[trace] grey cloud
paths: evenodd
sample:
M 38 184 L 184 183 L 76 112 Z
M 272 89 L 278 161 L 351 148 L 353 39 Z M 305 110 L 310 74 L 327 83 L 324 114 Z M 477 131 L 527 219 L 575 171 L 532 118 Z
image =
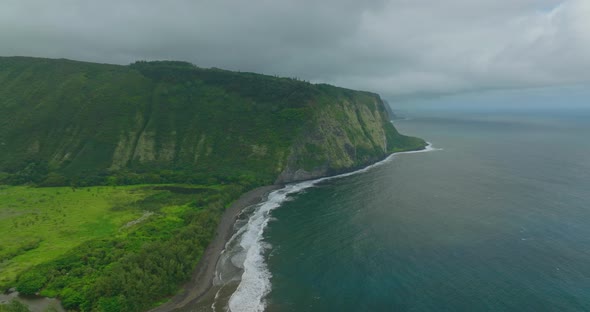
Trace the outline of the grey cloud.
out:
M 297 77 L 316 82 L 327 82 L 357 89 L 373 90 L 387 96 L 401 96 L 424 93 L 449 93 L 479 89 L 511 88 L 586 83 L 590 80 L 590 2 L 586 0 L 478 0 L 375 0 L 371 1 L 335 0 L 316 1 L 306 0 L 182 0 L 160 1 L 105 0 L 100 1 L 62 0 L 3 0 L 0 4 L 0 55 L 30 55 L 126 64 L 139 59 L 180 59 L 200 65 Z

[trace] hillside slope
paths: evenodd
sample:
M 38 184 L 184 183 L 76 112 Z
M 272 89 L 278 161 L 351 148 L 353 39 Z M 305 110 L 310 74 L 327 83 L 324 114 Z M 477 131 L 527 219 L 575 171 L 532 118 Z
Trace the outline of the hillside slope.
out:
M 13 184 L 34 183 L 45 185 L 99 185 L 103 184 L 240 182 L 251 185 L 296 181 L 347 170 L 368 164 L 394 151 L 421 148 L 425 143 L 421 140 L 400 135 L 390 123 L 382 101 L 377 94 L 349 90 L 326 85 L 316 85 L 292 79 L 214 69 L 203 69 L 184 62 L 138 62 L 128 66 L 109 65 L 63 60 L 3 56 L 0 60 L 0 181 Z

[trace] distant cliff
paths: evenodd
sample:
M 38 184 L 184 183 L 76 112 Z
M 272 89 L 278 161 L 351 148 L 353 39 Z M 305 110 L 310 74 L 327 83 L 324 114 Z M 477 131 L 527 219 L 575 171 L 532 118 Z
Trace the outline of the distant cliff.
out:
M 395 114 L 390 105 L 389 102 L 388 102 L 384 100 L 383 102 L 386 110 L 387 111 L 389 120 L 395 120 L 401 118 Z
M 81 185 L 185 182 L 190 183 L 222 182 L 227 181 L 256 185 L 297 181 L 353 169 L 378 160 L 395 151 L 423 148 L 425 141 L 399 134 L 390 122 L 383 101 L 375 94 L 344 89 L 322 84 L 316 85 L 293 79 L 215 69 L 203 69 L 184 62 L 138 62 L 128 66 L 109 65 L 63 60 L 18 57 L 0 58 L 0 183 L 34 183 L 44 185 L 76 184 Z

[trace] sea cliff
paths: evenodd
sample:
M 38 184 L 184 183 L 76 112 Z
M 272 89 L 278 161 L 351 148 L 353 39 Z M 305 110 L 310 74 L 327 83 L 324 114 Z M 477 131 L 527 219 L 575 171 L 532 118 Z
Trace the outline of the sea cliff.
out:
M 204 69 L 185 62 L 139 62 L 126 66 L 98 64 L 65 60 L 13 57 L 0 59 L 0 181 L 11 184 L 34 183 L 41 185 L 98 185 L 103 184 L 240 182 L 255 185 L 292 182 L 349 170 L 371 163 L 395 151 L 420 148 L 425 144 L 422 140 L 400 135 L 390 122 L 384 103 L 377 94 L 345 89 L 323 84 L 314 84 L 294 79 L 213 69 Z

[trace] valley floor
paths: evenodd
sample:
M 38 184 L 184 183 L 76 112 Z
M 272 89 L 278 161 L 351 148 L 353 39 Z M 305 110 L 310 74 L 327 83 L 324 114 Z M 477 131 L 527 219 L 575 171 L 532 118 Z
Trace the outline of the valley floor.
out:
M 107 307 L 115 307 L 121 311 L 145 310 L 158 304 L 178 291 L 178 285 L 189 279 L 195 266 L 208 246 L 223 248 L 223 241 L 217 245 L 208 243 L 214 238 L 219 223 L 230 229 L 233 222 L 228 211 L 241 212 L 239 199 L 229 210 L 225 208 L 243 193 L 245 187 L 237 185 L 137 185 L 133 186 L 106 186 L 81 188 L 61 187 L 39 188 L 23 186 L 0 186 L 0 278 L 0 287 L 3 292 L 13 287 L 21 293 L 60 298 L 66 309 L 95 309 L 112 311 Z M 204 258 L 203 263 L 216 262 L 208 259 L 219 250 Z M 255 191 L 246 194 L 259 194 Z

